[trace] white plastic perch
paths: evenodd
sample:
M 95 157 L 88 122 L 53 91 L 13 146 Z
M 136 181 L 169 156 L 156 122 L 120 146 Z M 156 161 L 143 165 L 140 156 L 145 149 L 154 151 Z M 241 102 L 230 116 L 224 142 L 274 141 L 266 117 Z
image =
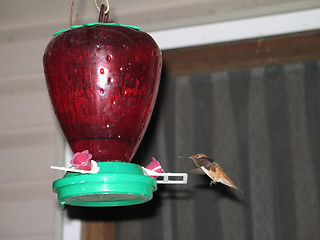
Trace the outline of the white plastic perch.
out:
M 188 177 L 187 173 L 159 173 L 142 167 L 144 171 L 145 175 L 151 176 L 154 177 L 163 177 L 160 179 L 156 179 L 158 184 L 187 184 L 188 178 Z
M 71 172 L 76 172 L 84 174 L 88 173 L 95 174 L 93 173 L 98 173 L 100 169 L 100 167 L 98 167 L 97 162 L 96 162 L 93 160 L 91 160 L 92 165 L 92 169 L 90 170 L 83 170 L 72 167 L 68 168 L 67 167 L 63 167 L 51 166 L 50 168 L 52 169 Z

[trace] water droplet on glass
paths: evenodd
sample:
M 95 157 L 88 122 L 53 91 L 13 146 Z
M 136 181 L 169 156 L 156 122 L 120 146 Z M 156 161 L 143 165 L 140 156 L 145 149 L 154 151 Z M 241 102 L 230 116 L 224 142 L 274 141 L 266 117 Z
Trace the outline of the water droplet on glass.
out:
M 111 55 L 107 55 L 107 61 L 111 61 L 112 58 Z
M 101 88 L 99 91 L 100 95 L 104 95 L 105 94 L 105 90 Z
M 100 70 L 100 74 L 104 74 L 104 69 L 102 67 Z

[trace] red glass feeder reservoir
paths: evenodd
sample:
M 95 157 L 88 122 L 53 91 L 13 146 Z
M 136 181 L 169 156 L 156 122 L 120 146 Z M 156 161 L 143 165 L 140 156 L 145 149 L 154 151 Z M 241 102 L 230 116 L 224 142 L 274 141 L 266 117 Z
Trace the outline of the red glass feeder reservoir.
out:
M 159 85 L 162 59 L 160 50 L 154 40 L 147 34 L 132 27 L 109 25 L 96 25 L 92 26 L 85 26 L 62 32 L 52 39 L 45 50 L 43 61 L 47 85 L 54 110 L 68 142 L 74 152 L 80 152 L 88 149 L 95 161 L 113 161 L 130 162 L 139 145 L 149 122 L 154 105 Z
M 146 33 L 133 26 L 103 23 L 91 23 L 58 32 L 48 45 L 43 56 L 43 62 L 46 81 L 53 108 L 67 140 L 74 153 L 89 150 L 93 159 L 99 163 L 104 162 L 124 162 L 129 163 L 134 155 L 147 128 L 155 102 L 159 85 L 162 61 L 161 53 L 155 41 Z

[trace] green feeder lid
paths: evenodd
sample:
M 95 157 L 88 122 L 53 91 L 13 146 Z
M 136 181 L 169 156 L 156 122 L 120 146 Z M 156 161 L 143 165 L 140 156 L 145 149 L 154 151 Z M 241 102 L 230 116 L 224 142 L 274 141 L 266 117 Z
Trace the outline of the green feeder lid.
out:
M 141 167 L 136 164 L 121 162 L 98 162 L 99 172 L 95 174 L 86 174 L 71 172 L 67 172 L 64 177 L 53 182 L 53 191 L 56 192 L 62 208 L 64 208 L 65 204 L 77 206 L 97 207 L 120 206 L 133 205 L 146 202 L 152 199 L 154 190 L 155 192 L 157 188 L 156 179 L 145 175 Z

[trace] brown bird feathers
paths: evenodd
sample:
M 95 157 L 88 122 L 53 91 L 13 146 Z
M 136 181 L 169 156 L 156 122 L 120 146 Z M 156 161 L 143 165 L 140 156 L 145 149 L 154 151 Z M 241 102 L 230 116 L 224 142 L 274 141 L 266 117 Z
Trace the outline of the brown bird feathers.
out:
M 187 157 L 193 160 L 194 162 L 199 168 L 190 171 L 189 173 L 194 174 L 205 174 L 211 178 L 213 180 L 210 182 L 210 186 L 211 186 L 217 182 L 219 182 L 223 184 L 233 188 L 241 192 L 242 194 L 242 190 L 235 185 L 231 180 L 224 172 L 220 166 L 214 161 L 206 156 L 205 154 L 200 153 L 193 156 Z

